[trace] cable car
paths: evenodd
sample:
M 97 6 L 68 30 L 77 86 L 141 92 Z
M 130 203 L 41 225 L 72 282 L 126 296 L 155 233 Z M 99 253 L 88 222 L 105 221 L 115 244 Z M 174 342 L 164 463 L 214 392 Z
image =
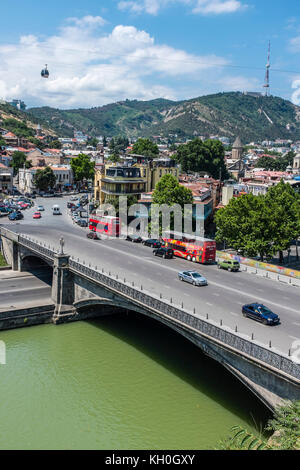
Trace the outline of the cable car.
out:
M 47 64 L 46 63 L 45 69 L 42 70 L 41 73 L 42 78 L 49 78 L 49 72 L 47 68 Z

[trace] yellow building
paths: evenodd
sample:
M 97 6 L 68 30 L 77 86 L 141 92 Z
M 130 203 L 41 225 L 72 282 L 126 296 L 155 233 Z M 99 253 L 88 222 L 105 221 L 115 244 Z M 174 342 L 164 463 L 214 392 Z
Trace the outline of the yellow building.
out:
M 139 197 L 143 193 L 153 191 L 160 178 L 167 174 L 171 174 L 179 180 L 179 168 L 170 160 L 154 160 L 147 163 L 136 163 L 131 166 L 126 166 L 119 164 L 104 164 L 96 165 L 94 191 L 95 200 L 101 204 L 110 202 L 114 198 L 123 195 L 131 195 Z

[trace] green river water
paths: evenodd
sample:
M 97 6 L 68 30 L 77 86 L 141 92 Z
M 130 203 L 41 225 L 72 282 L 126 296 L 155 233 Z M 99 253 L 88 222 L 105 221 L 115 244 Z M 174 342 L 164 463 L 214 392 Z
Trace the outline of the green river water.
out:
M 145 318 L 133 314 L 108 317 L 90 322 L 80 322 L 57 326 L 46 325 L 0 332 L 0 339 L 6 343 L 7 365 L 0 365 L 1 386 L 0 391 L 0 448 L 7 449 L 214 449 L 219 441 L 229 434 L 231 426 L 240 424 L 253 431 L 265 424 L 270 415 L 263 405 L 221 366 L 203 355 L 198 348 L 166 327 Z

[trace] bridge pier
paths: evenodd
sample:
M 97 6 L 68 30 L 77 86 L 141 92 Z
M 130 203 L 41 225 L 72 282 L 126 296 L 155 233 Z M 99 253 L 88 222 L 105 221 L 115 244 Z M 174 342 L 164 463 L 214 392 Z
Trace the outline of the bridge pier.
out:
M 67 321 L 76 314 L 76 310 L 73 305 L 75 299 L 74 278 L 69 269 L 69 256 L 61 253 L 61 254 L 54 254 L 53 274 L 52 289 L 52 299 L 55 304 L 55 310 L 53 318 L 54 323 L 58 324 Z

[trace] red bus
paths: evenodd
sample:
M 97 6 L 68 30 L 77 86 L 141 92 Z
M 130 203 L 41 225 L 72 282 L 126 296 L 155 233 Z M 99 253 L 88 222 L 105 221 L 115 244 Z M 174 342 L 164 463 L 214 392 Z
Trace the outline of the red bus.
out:
M 120 219 L 117 217 L 96 215 L 89 219 L 89 229 L 94 232 L 98 232 L 98 233 L 113 237 L 119 237 L 120 231 Z
M 215 262 L 216 258 L 216 241 L 186 234 L 173 232 L 174 233 L 166 234 L 162 237 L 166 247 L 174 249 L 174 255 L 194 262 L 202 263 L 202 264 Z

